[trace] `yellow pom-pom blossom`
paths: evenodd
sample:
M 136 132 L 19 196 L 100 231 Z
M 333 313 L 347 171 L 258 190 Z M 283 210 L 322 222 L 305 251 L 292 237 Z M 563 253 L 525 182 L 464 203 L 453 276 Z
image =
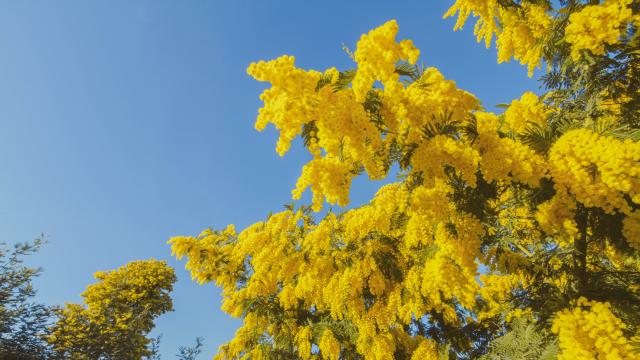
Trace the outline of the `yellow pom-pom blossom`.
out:
M 399 81 L 399 76 L 396 72 L 395 67 L 399 60 L 405 60 L 412 64 L 416 62 L 420 53 L 410 40 L 404 40 L 398 43 L 395 40 L 398 30 L 398 25 L 395 20 L 391 20 L 379 27 L 362 36 L 358 42 L 356 50 L 354 53 L 354 58 L 358 65 L 357 71 L 353 81 L 353 88 L 356 101 L 363 103 L 367 94 L 377 80 L 381 81 L 384 86 L 386 91 L 390 93 L 401 91 L 403 86 Z
M 631 0 L 607 0 L 600 4 L 586 6 L 578 12 L 571 14 L 569 18 L 569 23 L 566 27 L 565 32 L 565 38 L 567 42 L 571 44 L 571 55 L 574 60 L 580 59 L 582 50 L 587 50 L 596 55 L 603 55 L 605 52 L 605 46 L 619 43 L 621 37 L 627 30 L 628 25 L 630 21 L 638 22 L 636 17 L 633 16 L 630 6 L 632 2 Z
M 255 125 L 257 130 L 262 131 L 269 123 L 273 123 L 280 132 L 280 136 L 276 149 L 281 156 L 289 150 L 291 141 L 300 134 L 302 125 L 311 121 L 316 118 L 316 108 L 314 101 L 317 96 L 315 89 L 322 74 L 316 71 L 305 71 L 295 67 L 295 58 L 291 56 L 283 56 L 275 60 L 267 62 L 262 61 L 257 63 L 251 64 L 247 70 L 248 74 L 260 81 L 269 81 L 272 86 L 261 94 L 260 99 L 266 104 L 260 110 Z
M 589 301 L 583 297 L 578 299 L 576 306 L 572 309 L 566 309 L 556 314 L 553 322 L 552 331 L 558 335 L 560 350 L 558 360 L 593 359 L 611 359 L 630 360 L 640 358 L 640 353 L 635 352 L 629 340 L 624 336 L 625 324 L 612 312 L 609 304 L 595 301 Z
M 474 114 L 477 120 L 478 138 L 475 145 L 482 156 L 480 166 L 484 178 L 488 181 L 516 181 L 533 186 L 538 186 L 541 179 L 547 176 L 547 167 L 545 159 L 528 146 L 522 143 L 509 138 L 499 136 L 498 129 L 500 125 L 498 117 L 491 113 L 478 112 Z
M 476 173 L 480 159 L 479 153 L 474 149 L 459 141 L 443 135 L 438 135 L 432 139 L 423 142 L 415 151 L 412 157 L 411 162 L 414 171 L 422 172 L 424 177 L 431 178 L 446 178 L 443 167 L 443 165 L 449 165 L 453 166 L 467 183 L 474 187 L 476 182 Z
M 564 191 L 559 191 L 553 198 L 539 205 L 536 212 L 535 217 L 542 230 L 550 236 L 554 236 L 557 243 L 561 246 L 565 247 L 573 243 L 574 239 L 578 234 L 578 229 L 577 224 L 574 218 L 577 205 L 573 199 Z
M 352 179 L 355 175 L 352 168 L 349 164 L 334 158 L 325 157 L 312 160 L 304 166 L 301 177 L 297 181 L 296 188 L 293 192 L 293 199 L 299 199 L 306 188 L 310 186 L 313 193 L 313 208 L 316 212 L 321 210 L 325 198 L 330 203 L 346 206 L 348 204 L 349 190 Z
M 627 214 L 631 213 L 631 206 L 625 198 L 626 195 L 634 204 L 640 204 L 640 143 L 629 140 L 622 141 L 609 136 L 603 136 L 585 128 L 567 132 L 555 142 L 549 153 L 550 170 L 553 179 L 558 189 L 567 191 L 573 195 L 577 201 L 588 207 L 598 207 L 609 213 L 617 211 Z
M 518 60 L 522 65 L 526 65 L 528 70 L 528 76 L 531 77 L 535 68 L 541 66 L 541 62 L 543 47 L 543 40 L 551 30 L 552 17 L 546 13 L 545 7 L 535 4 L 524 2 L 518 12 L 508 8 L 500 7 L 500 20 L 502 31 L 497 35 L 496 46 L 498 50 L 498 62 L 509 62 L 512 57 Z
M 458 14 L 454 30 L 462 29 L 470 14 L 479 18 L 475 24 L 474 31 L 478 42 L 484 40 L 486 47 L 490 47 L 493 36 L 496 35 L 496 46 L 498 50 L 498 63 L 507 62 L 513 57 L 528 68 L 528 75 L 532 76 L 533 70 L 541 65 L 543 45 L 542 41 L 550 32 L 552 19 L 543 6 L 526 2 L 517 7 L 502 7 L 497 0 L 457 0 L 454 4 L 445 14 L 445 18 Z
M 385 94 L 384 105 L 387 107 L 404 109 L 405 114 L 399 120 L 398 125 L 393 126 L 392 130 L 404 135 L 397 140 L 406 144 L 421 142 L 423 135 L 422 131 L 425 125 L 435 126 L 443 122 L 447 117 L 451 119 L 464 119 L 472 111 L 479 107 L 479 101 L 475 96 L 457 87 L 455 81 L 449 80 L 436 68 L 430 67 L 425 69 L 420 78 L 407 87 L 402 97 L 397 99 Z
M 497 0 L 457 0 L 444 15 L 445 19 L 458 13 L 458 15 L 454 30 L 462 29 L 469 16 L 479 17 L 475 25 L 474 30 L 478 43 L 484 39 L 486 47 L 489 48 L 494 34 L 499 33 L 499 24 L 500 8 Z
M 319 347 L 322 359 L 329 360 L 338 360 L 340 355 L 340 345 L 334 336 L 331 330 L 325 330 L 323 333 L 319 343 Z
M 540 100 L 537 95 L 531 92 L 525 92 L 520 99 L 513 100 L 505 112 L 504 116 L 504 120 L 508 130 L 518 134 L 522 133 L 532 124 L 544 127 L 547 123 L 546 118 L 549 111 L 545 105 Z
M 438 360 L 439 358 L 438 354 L 437 347 L 434 341 L 429 339 L 423 339 L 420 343 L 417 349 L 412 354 L 411 360 Z
M 299 330 L 295 337 L 295 339 L 298 349 L 298 354 L 302 360 L 308 360 L 311 356 L 311 352 L 312 348 L 311 346 L 312 334 L 312 328 L 309 326 L 305 326 Z

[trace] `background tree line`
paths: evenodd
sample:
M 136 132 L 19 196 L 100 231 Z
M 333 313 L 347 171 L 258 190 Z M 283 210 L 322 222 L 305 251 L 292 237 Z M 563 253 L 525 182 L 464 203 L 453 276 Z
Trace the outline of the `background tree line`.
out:
M 99 272 L 94 275 L 98 281 L 88 287 L 82 295 L 83 304 L 68 303 L 63 306 L 49 306 L 35 301 L 36 290 L 33 285 L 33 279 L 41 274 L 42 269 L 25 265 L 25 258 L 40 250 L 45 242 L 41 237 L 31 242 L 17 243 L 12 246 L 5 244 L 0 244 L 0 360 L 55 360 L 62 359 L 85 360 L 160 360 L 159 347 L 161 336 L 152 338 L 148 335 L 154 327 L 154 320 L 159 316 L 173 309 L 170 293 L 176 280 L 175 272 L 164 262 L 151 259 L 131 262 L 113 271 Z M 201 352 L 203 341 L 198 337 L 194 346 L 180 346 L 176 358 L 183 360 L 195 360 Z

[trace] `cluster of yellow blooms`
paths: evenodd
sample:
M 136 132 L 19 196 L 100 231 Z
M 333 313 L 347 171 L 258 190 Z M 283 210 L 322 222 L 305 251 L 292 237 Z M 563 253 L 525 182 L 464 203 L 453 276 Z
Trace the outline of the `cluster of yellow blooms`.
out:
M 578 228 L 574 218 L 577 205 L 573 199 L 568 195 L 566 191 L 559 191 L 553 198 L 539 205 L 536 212 L 535 217 L 542 230 L 546 233 L 555 237 L 556 242 L 562 247 L 573 244 L 574 237 L 578 234 Z
M 295 60 L 293 56 L 283 56 L 273 61 L 256 63 L 249 66 L 247 72 L 257 80 L 262 81 L 268 81 L 272 84 L 271 88 L 266 90 L 259 96 L 266 105 L 259 110 L 259 114 L 255 124 L 257 130 L 262 131 L 269 123 L 273 123 L 280 132 L 280 136 L 276 150 L 281 156 L 289 150 L 291 141 L 300 134 L 302 125 L 311 121 L 316 117 L 316 107 L 313 106 L 317 96 L 315 89 L 322 74 L 315 71 L 306 71 L 296 68 L 294 64 Z
M 572 309 L 566 309 L 558 313 L 553 322 L 552 331 L 558 335 L 561 352 L 558 356 L 558 360 L 589 359 L 612 359 L 627 360 L 637 359 L 638 354 L 634 352 L 630 342 L 623 334 L 626 325 L 612 312 L 609 304 L 595 301 L 589 301 L 583 297 L 577 299 L 576 306 Z
M 437 360 L 440 358 L 437 354 L 437 347 L 434 341 L 429 339 L 423 339 L 419 345 L 413 353 L 411 360 Z
M 385 113 L 385 123 L 389 128 L 391 132 L 387 138 L 395 140 L 402 144 L 419 143 L 423 137 L 422 129 L 427 125 L 436 125 L 445 121 L 447 116 L 452 119 L 464 119 L 470 111 L 475 110 L 479 107 L 479 101 L 471 94 L 458 88 L 454 81 L 446 79 L 438 69 L 431 67 L 425 69 L 418 81 L 413 82 L 403 91 L 390 95 L 385 92 L 383 100 L 384 108 L 392 109 Z
M 629 215 L 632 209 L 625 196 L 629 197 L 633 203 L 640 204 L 640 144 L 629 139 L 622 141 L 609 136 L 602 136 L 588 129 L 577 129 L 566 133 L 556 141 L 549 152 L 549 161 L 551 174 L 558 190 L 565 190 L 571 193 L 577 201 L 588 207 L 598 207 L 610 213 L 617 211 Z
M 414 171 L 421 172 L 423 176 L 430 179 L 437 178 L 446 178 L 442 164 L 451 165 L 470 186 L 475 187 L 476 183 L 476 173 L 480 159 L 480 155 L 476 149 L 472 148 L 461 142 L 453 139 L 444 135 L 437 135 L 433 139 L 425 141 L 416 149 L 411 159 L 411 164 Z
M 539 185 L 540 180 L 547 175 L 547 167 L 545 159 L 528 146 L 520 142 L 507 137 L 501 137 L 498 131 L 501 123 L 495 114 L 482 112 L 476 112 L 478 139 L 474 145 L 482 155 L 480 162 L 480 168 L 484 177 L 488 181 L 518 181 L 535 187 Z
M 358 64 L 358 68 L 352 84 L 356 101 L 362 103 L 376 81 L 381 81 L 385 88 L 385 92 L 393 93 L 400 90 L 402 86 L 399 82 L 399 76 L 396 72 L 396 65 L 399 61 L 404 60 L 412 64 L 415 64 L 421 51 L 415 48 L 411 40 L 403 40 L 398 43 L 395 40 L 398 30 L 398 26 L 396 21 L 392 20 L 362 36 L 358 43 L 356 51 L 354 53 L 354 59 Z
M 267 221 L 254 224 L 237 235 L 232 226 L 221 232 L 205 231 L 198 237 L 176 237 L 170 240 L 174 254 L 179 258 L 188 257 L 187 267 L 198 282 L 214 281 L 223 288 L 223 309 L 236 317 L 246 313 L 244 324 L 232 342 L 221 348 L 220 359 L 238 358 L 262 333 L 271 336 L 286 335 L 295 340 L 298 355 L 308 359 L 311 343 L 317 344 L 324 359 L 337 359 L 340 352 L 340 341 L 329 329 L 324 331 L 319 339 L 313 337 L 314 332 L 311 326 L 301 327 L 290 324 L 269 322 L 248 305 L 248 300 L 275 297 L 284 311 L 299 312 L 314 308 L 316 316 L 329 316 L 337 321 L 347 319 L 353 322 L 358 330 L 358 352 L 368 359 L 392 359 L 401 338 L 411 337 L 402 327 L 432 311 L 442 313 L 447 322 L 456 323 L 460 321 L 456 313 L 457 304 L 471 309 L 478 293 L 476 278 L 482 225 L 470 215 L 450 210 L 448 225 L 428 217 L 431 212 L 444 213 L 429 199 L 443 198 L 431 189 L 416 191 L 414 198 L 403 184 L 392 184 L 382 187 L 370 204 L 347 212 L 340 216 L 330 213 L 316 225 L 301 211 L 286 211 L 272 215 Z M 408 216 L 413 225 L 420 221 L 422 231 L 419 237 L 405 235 L 399 216 Z M 436 350 L 435 344 L 428 342 L 418 347 L 421 356 Z M 383 271 L 382 261 L 391 262 L 398 273 L 394 275 Z M 370 294 L 376 300 L 371 304 L 367 304 L 364 294 Z M 412 351 L 417 347 L 406 342 L 404 351 Z
M 505 320 L 530 313 L 532 309 L 509 304 L 513 292 L 528 288 L 534 281 L 526 271 L 518 271 L 535 250 L 550 245 L 571 246 L 579 232 L 575 217 L 579 207 L 599 207 L 609 214 L 623 215 L 623 233 L 630 245 L 639 249 L 640 219 L 635 206 L 640 205 L 640 142 L 623 141 L 583 128 L 565 132 L 545 154 L 536 151 L 519 139 L 532 124 L 545 129 L 550 110 L 533 92 L 513 101 L 503 116 L 481 111 L 478 100 L 433 68 L 422 69 L 419 78 L 407 86 L 396 71 L 398 62 L 416 63 L 419 52 L 409 40 L 396 42 L 397 22 L 391 21 L 361 37 L 354 54 L 357 67 L 350 87 L 335 86 L 346 75 L 333 68 L 322 72 L 295 68 L 293 56 L 250 65 L 248 72 L 255 78 L 272 84 L 260 97 L 264 101 L 255 126 L 260 131 L 271 122 L 281 132 L 276 151 L 283 156 L 296 136 L 306 134 L 313 159 L 305 165 L 292 196 L 297 200 L 308 187 L 313 193 L 313 210 L 319 213 L 325 201 L 342 206 L 348 205 L 351 182 L 362 167 L 372 180 L 385 177 L 398 148 L 408 165 L 402 165 L 409 181 L 383 186 L 369 204 L 338 214 L 330 212 L 317 223 L 307 209 L 282 211 L 237 233 L 232 224 L 223 231 L 206 230 L 196 237 L 182 236 L 169 240 L 176 258 L 188 257 L 186 267 L 200 283 L 215 281 L 223 290 L 223 310 L 245 321 L 232 341 L 221 347 L 217 359 L 253 359 L 265 357 L 272 347 L 305 358 L 339 359 L 344 351 L 355 351 L 365 359 L 392 359 L 398 351 L 413 359 L 436 359 L 440 344 L 412 333 L 411 326 L 431 316 L 440 316 L 444 325 L 455 326 L 498 318 Z M 459 14 L 456 27 L 462 26 L 470 14 L 480 15 L 475 34 L 489 43 L 496 33 L 501 61 L 513 56 L 528 65 L 531 72 L 540 62 L 541 42 L 552 22 L 543 6 L 526 3 L 517 9 L 503 8 L 494 0 L 458 0 L 446 15 Z M 581 301 L 576 310 L 559 312 L 553 330 L 559 334 L 564 358 L 615 347 L 620 355 L 629 353 L 617 332 L 623 327 L 604 304 Z M 485 182 L 499 189 L 485 200 L 496 217 L 486 221 L 454 200 L 455 191 L 476 191 Z M 554 192 L 537 206 L 528 206 L 516 189 L 530 193 L 540 189 L 544 180 L 554 184 Z M 485 238 L 505 233 L 518 238 L 507 245 L 508 250 L 485 247 Z M 372 96 L 381 101 L 380 118 L 373 122 L 366 107 Z M 349 339 L 335 323 L 355 328 L 355 340 Z M 588 337 L 572 350 L 569 343 L 584 334 Z M 564 287 L 568 277 L 558 276 L 551 281 Z M 480 265 L 487 265 L 489 271 L 478 280 Z M 549 263 L 557 270 L 560 260 L 554 257 Z M 262 311 L 267 306 L 279 316 Z M 462 125 L 472 129 L 467 134 L 461 130 Z M 290 339 L 282 344 L 271 339 Z M 604 335 L 609 326 L 616 329 Z
M 331 360 L 339 360 L 340 350 L 340 345 L 334 336 L 331 330 L 325 330 L 320 340 L 319 344 L 319 348 L 322 354 L 324 359 Z
M 496 0 L 456 0 L 453 6 L 446 12 L 445 17 L 458 15 L 454 30 L 461 29 L 470 15 L 478 18 L 474 30 L 478 42 L 484 40 L 488 49 L 495 34 L 498 53 L 498 62 L 507 62 L 513 57 L 528 68 L 528 74 L 532 77 L 533 70 L 541 65 L 544 40 L 552 30 L 552 17 L 545 6 L 531 2 L 523 2 L 506 7 Z M 597 55 L 604 55 L 606 46 L 618 44 L 627 31 L 630 25 L 636 26 L 640 25 L 640 16 L 632 13 L 633 0 L 606 0 L 599 4 L 591 3 L 579 11 L 572 13 L 564 30 L 565 41 L 571 45 L 571 57 L 575 60 L 579 60 L 585 50 Z
M 56 351 L 68 358 L 77 359 L 86 359 L 97 358 L 101 355 L 110 355 L 115 358 L 141 358 L 149 353 L 147 346 L 151 341 L 145 337 L 152 330 L 154 318 L 172 309 L 172 302 L 169 294 L 176 279 L 173 269 L 163 261 L 151 260 L 131 262 L 115 270 L 107 272 L 98 272 L 93 275 L 100 282 L 90 285 L 82 295 L 84 304 L 69 304 L 58 310 L 58 319 L 51 329 L 51 333 L 47 339 Z
M 455 25 L 454 30 L 461 29 L 470 15 L 479 17 L 475 25 L 474 32 L 479 42 L 484 40 L 487 48 L 490 48 L 492 37 L 496 35 L 496 46 L 498 50 L 498 62 L 508 62 L 513 57 L 528 68 L 528 75 L 532 76 L 534 69 L 541 65 L 543 45 L 542 41 L 547 36 L 551 29 L 552 19 L 543 6 L 536 4 L 525 2 L 521 6 L 508 8 L 499 5 L 499 0 L 457 0 L 444 16 L 449 17 L 458 13 L 458 17 Z
M 547 116 L 549 111 L 546 105 L 542 102 L 540 100 L 537 95 L 531 92 L 525 92 L 520 99 L 513 100 L 510 105 L 506 110 L 504 114 L 504 119 L 507 130 L 520 135 L 522 133 L 533 124 L 538 126 L 543 127 L 547 124 Z
M 294 199 L 300 199 L 307 187 L 311 187 L 313 195 L 313 209 L 320 212 L 325 199 L 330 203 L 345 207 L 348 203 L 349 191 L 352 178 L 356 175 L 349 164 L 332 157 L 321 157 L 313 160 L 308 163 L 303 167 L 302 174 L 298 180 L 296 185 L 296 189 L 292 192 Z
M 523 309 L 513 308 L 509 300 L 515 290 L 526 288 L 532 280 L 527 275 L 521 274 L 515 274 L 501 275 L 493 274 L 491 275 L 481 275 L 480 280 L 482 283 L 480 294 L 487 304 L 485 308 L 478 312 L 478 320 L 481 321 L 485 319 L 489 319 L 503 314 L 508 322 L 514 316 L 521 316 L 523 313 Z M 525 311 L 531 309 L 524 309 Z
M 541 62 L 543 47 L 543 39 L 551 31 L 552 20 L 551 16 L 547 14 L 546 9 L 538 4 L 528 3 L 523 3 L 520 10 L 507 9 L 503 7 L 500 8 L 500 18 L 501 30 L 497 35 L 496 46 L 498 50 L 498 63 L 509 62 L 512 57 L 519 61 L 522 65 L 526 65 L 528 70 L 528 75 L 531 77 L 535 68 L 541 66 Z
M 297 200 L 308 186 L 314 194 L 314 210 L 319 211 L 324 201 L 342 206 L 348 203 L 348 189 L 356 170 L 361 164 L 371 179 L 382 179 L 386 174 L 380 154 L 388 152 L 393 141 L 402 144 L 415 144 L 422 141 L 422 128 L 428 124 L 433 125 L 443 120 L 443 116 L 460 117 L 479 107 L 477 99 L 467 92 L 457 89 L 453 81 L 445 79 L 437 69 L 427 68 L 418 81 L 405 88 L 395 70 L 397 62 L 405 59 L 414 64 L 420 52 L 407 40 L 395 42 L 398 27 L 396 21 L 390 21 L 360 38 L 354 56 L 358 67 L 351 87 L 335 91 L 332 86 L 316 87 L 323 73 L 312 70 L 306 71 L 295 67 L 293 56 L 283 56 L 273 61 L 250 64 L 247 72 L 257 80 L 270 82 L 272 86 L 261 94 L 264 105 L 260 110 L 256 124 L 257 130 L 263 130 L 268 123 L 272 123 L 281 132 L 276 149 L 281 156 L 289 149 L 292 139 L 301 134 L 303 125 L 312 125 L 316 128 L 310 132 L 309 150 L 315 158 L 304 168 L 293 195 Z M 362 104 L 370 91 L 377 92 L 384 104 L 385 113 L 384 126 L 388 134 L 382 134 L 377 126 L 371 121 Z M 324 72 L 334 85 L 340 77 L 334 67 Z M 375 81 L 381 81 L 385 90 L 372 88 Z M 474 171 L 469 169 L 469 179 Z
M 587 50 L 596 55 L 603 55 L 605 52 L 605 46 L 619 43 L 622 36 L 627 30 L 630 22 L 637 26 L 640 24 L 640 17 L 633 15 L 631 7 L 632 0 L 605 0 L 603 3 L 595 5 L 587 5 L 581 11 L 571 14 L 569 18 L 569 23 L 566 27 L 565 32 L 566 41 L 572 45 L 571 55 L 574 60 L 580 60 L 582 51 Z
M 500 32 L 500 25 L 499 20 L 501 8 L 496 0 L 457 0 L 443 16 L 446 17 L 454 16 L 458 12 L 458 17 L 455 25 L 454 30 L 462 29 L 470 15 L 479 18 L 476 23 L 474 29 L 474 33 L 477 37 L 478 43 L 484 39 L 487 48 L 489 48 L 494 35 Z
M 411 164 L 415 172 L 425 172 L 426 177 L 442 176 L 442 165 L 452 165 L 472 187 L 475 182 L 475 174 L 479 163 L 487 180 L 515 180 L 536 185 L 545 174 L 544 160 L 530 148 L 512 139 L 498 137 L 500 122 L 492 113 L 476 113 L 480 135 L 477 147 L 473 147 L 443 135 L 425 140 L 422 130 L 425 126 L 436 126 L 446 121 L 445 116 L 456 119 L 468 117 L 478 106 L 478 100 L 467 92 L 457 89 L 454 82 L 446 79 L 434 68 L 427 68 L 419 79 L 405 88 L 394 69 L 395 63 L 404 58 L 401 50 L 409 47 L 405 42 L 393 42 L 398 29 L 394 20 L 379 28 L 373 30 L 359 41 L 355 57 L 358 64 L 353 87 L 333 92 L 329 85 L 315 91 L 321 73 L 312 70 L 307 72 L 293 67 L 293 57 L 287 56 L 272 61 L 252 64 L 247 71 L 257 79 L 271 82 L 273 86 L 260 96 L 266 104 L 260 111 L 256 126 L 260 130 L 271 121 L 281 133 L 277 149 L 280 154 L 287 149 L 292 138 L 300 134 L 302 125 L 313 123 L 316 128 L 309 148 L 315 158 L 303 168 L 303 173 L 293 194 L 297 200 L 308 186 L 312 188 L 314 210 L 319 211 L 325 198 L 329 203 L 345 206 L 348 201 L 349 186 L 359 164 L 363 164 L 366 171 L 373 180 L 387 175 L 383 169 L 384 155 L 392 142 L 417 145 Z M 505 114 L 506 124 L 511 131 L 521 132 L 531 123 L 543 126 L 546 122 L 546 108 L 533 93 L 527 93 L 519 100 L 515 100 Z M 376 91 L 381 95 L 385 110 L 384 125 L 388 131 L 386 135 L 370 121 L 359 100 L 370 91 Z M 383 82 L 384 90 L 372 88 L 375 80 Z M 332 81 L 337 81 L 338 76 L 330 69 Z M 368 80 L 358 80 L 362 71 Z M 362 88 L 364 82 L 368 87 L 365 92 Z M 298 81 L 295 85 L 289 85 L 289 81 Z M 385 69 L 373 71 L 377 67 Z

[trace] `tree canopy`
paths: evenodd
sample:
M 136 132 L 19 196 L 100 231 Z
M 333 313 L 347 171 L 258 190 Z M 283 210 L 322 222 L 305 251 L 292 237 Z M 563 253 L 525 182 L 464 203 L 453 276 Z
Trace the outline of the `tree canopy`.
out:
M 33 301 L 36 293 L 32 282 L 34 278 L 40 274 L 40 269 L 27 266 L 24 263 L 25 257 L 38 251 L 43 243 L 43 239 L 39 238 L 32 242 L 18 243 L 12 247 L 0 246 L 0 359 L 13 360 L 37 360 L 46 359 L 49 352 L 44 337 L 47 332 L 51 311 L 49 307 Z
M 47 340 L 52 346 L 57 357 L 78 360 L 138 360 L 153 354 L 150 348 L 152 341 L 147 336 L 154 326 L 155 318 L 173 309 L 172 301 L 170 296 L 176 277 L 172 268 L 162 261 L 152 260 L 132 261 L 116 270 L 105 272 L 98 272 L 94 275 L 98 282 L 89 286 L 83 294 L 83 304 L 70 303 L 57 310 L 57 319 Z
M 223 289 L 223 310 L 244 320 L 233 339 L 219 349 L 217 359 L 467 359 L 489 354 L 508 357 L 516 341 L 540 348 L 516 353 L 536 358 L 583 359 L 638 359 L 640 355 L 640 145 L 638 94 L 640 2 L 630 0 L 566 1 L 457 0 L 445 16 L 457 16 L 455 29 L 463 27 L 470 16 L 478 18 L 473 32 L 489 47 L 495 39 L 499 63 L 516 59 L 532 74 L 537 67 L 543 69 L 544 94 L 528 92 L 506 105 L 502 113 L 488 112 L 474 95 L 459 88 L 436 68 L 417 65 L 420 52 L 410 40 L 397 40 L 398 25 L 394 19 L 361 36 L 351 56 L 356 65 L 351 69 L 304 70 L 295 66 L 295 58 L 289 55 L 249 65 L 248 75 L 272 85 L 259 96 L 263 102 L 255 126 L 258 131 L 272 123 L 280 134 L 275 151 L 284 156 L 299 135 L 313 158 L 304 166 L 292 195 L 297 200 L 309 188 L 314 196 L 311 204 L 293 205 L 238 232 L 232 224 L 223 230 L 207 229 L 197 236 L 181 236 L 170 239 L 174 255 L 187 258 L 186 266 L 199 283 L 214 282 Z M 369 204 L 345 211 L 322 211 L 325 203 L 343 207 L 349 203 L 350 186 L 354 177 L 365 174 L 371 179 L 385 179 L 394 166 L 400 169 L 400 181 L 381 188 Z

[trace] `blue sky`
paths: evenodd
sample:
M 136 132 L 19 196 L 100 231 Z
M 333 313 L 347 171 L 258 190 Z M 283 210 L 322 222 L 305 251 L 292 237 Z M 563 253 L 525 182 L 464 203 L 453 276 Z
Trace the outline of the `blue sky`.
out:
M 239 322 L 220 312 L 220 294 L 213 285 L 199 286 L 191 281 L 182 264 L 172 259 L 166 242 L 171 236 L 195 234 L 208 227 L 221 228 L 233 222 L 239 229 L 264 218 L 269 211 L 283 208 L 307 155 L 297 145 L 282 159 L 274 152 L 276 131 L 255 132 L 253 125 L 260 103 L 258 96 L 265 85 L 248 78 L 245 69 L 250 62 L 286 54 L 296 56 L 298 66 L 317 69 L 353 67 L 340 45 L 344 44 L 353 49 L 360 35 L 392 18 L 399 20 L 401 38 L 411 38 L 422 51 L 421 62 L 437 67 L 462 88 L 475 93 L 489 110 L 539 86 L 519 64 L 496 64 L 495 51 L 475 42 L 470 23 L 464 31 L 453 33 L 453 19 L 440 19 L 452 1 L 177 1 L 0 1 L 0 242 L 29 241 L 44 232 L 50 242 L 30 263 L 44 267 L 44 273 L 36 282 L 39 300 L 53 305 L 76 301 L 95 271 L 115 268 L 132 260 L 150 258 L 167 259 L 179 276 L 174 293 L 175 311 L 158 319 L 156 333 L 163 333 L 162 353 L 165 359 L 172 359 L 179 345 L 193 343 L 197 335 L 206 339 L 202 359 L 209 359 L 221 343 L 230 340 Z M 359 204 L 370 198 L 377 186 L 361 178 L 353 186 L 352 204 Z

